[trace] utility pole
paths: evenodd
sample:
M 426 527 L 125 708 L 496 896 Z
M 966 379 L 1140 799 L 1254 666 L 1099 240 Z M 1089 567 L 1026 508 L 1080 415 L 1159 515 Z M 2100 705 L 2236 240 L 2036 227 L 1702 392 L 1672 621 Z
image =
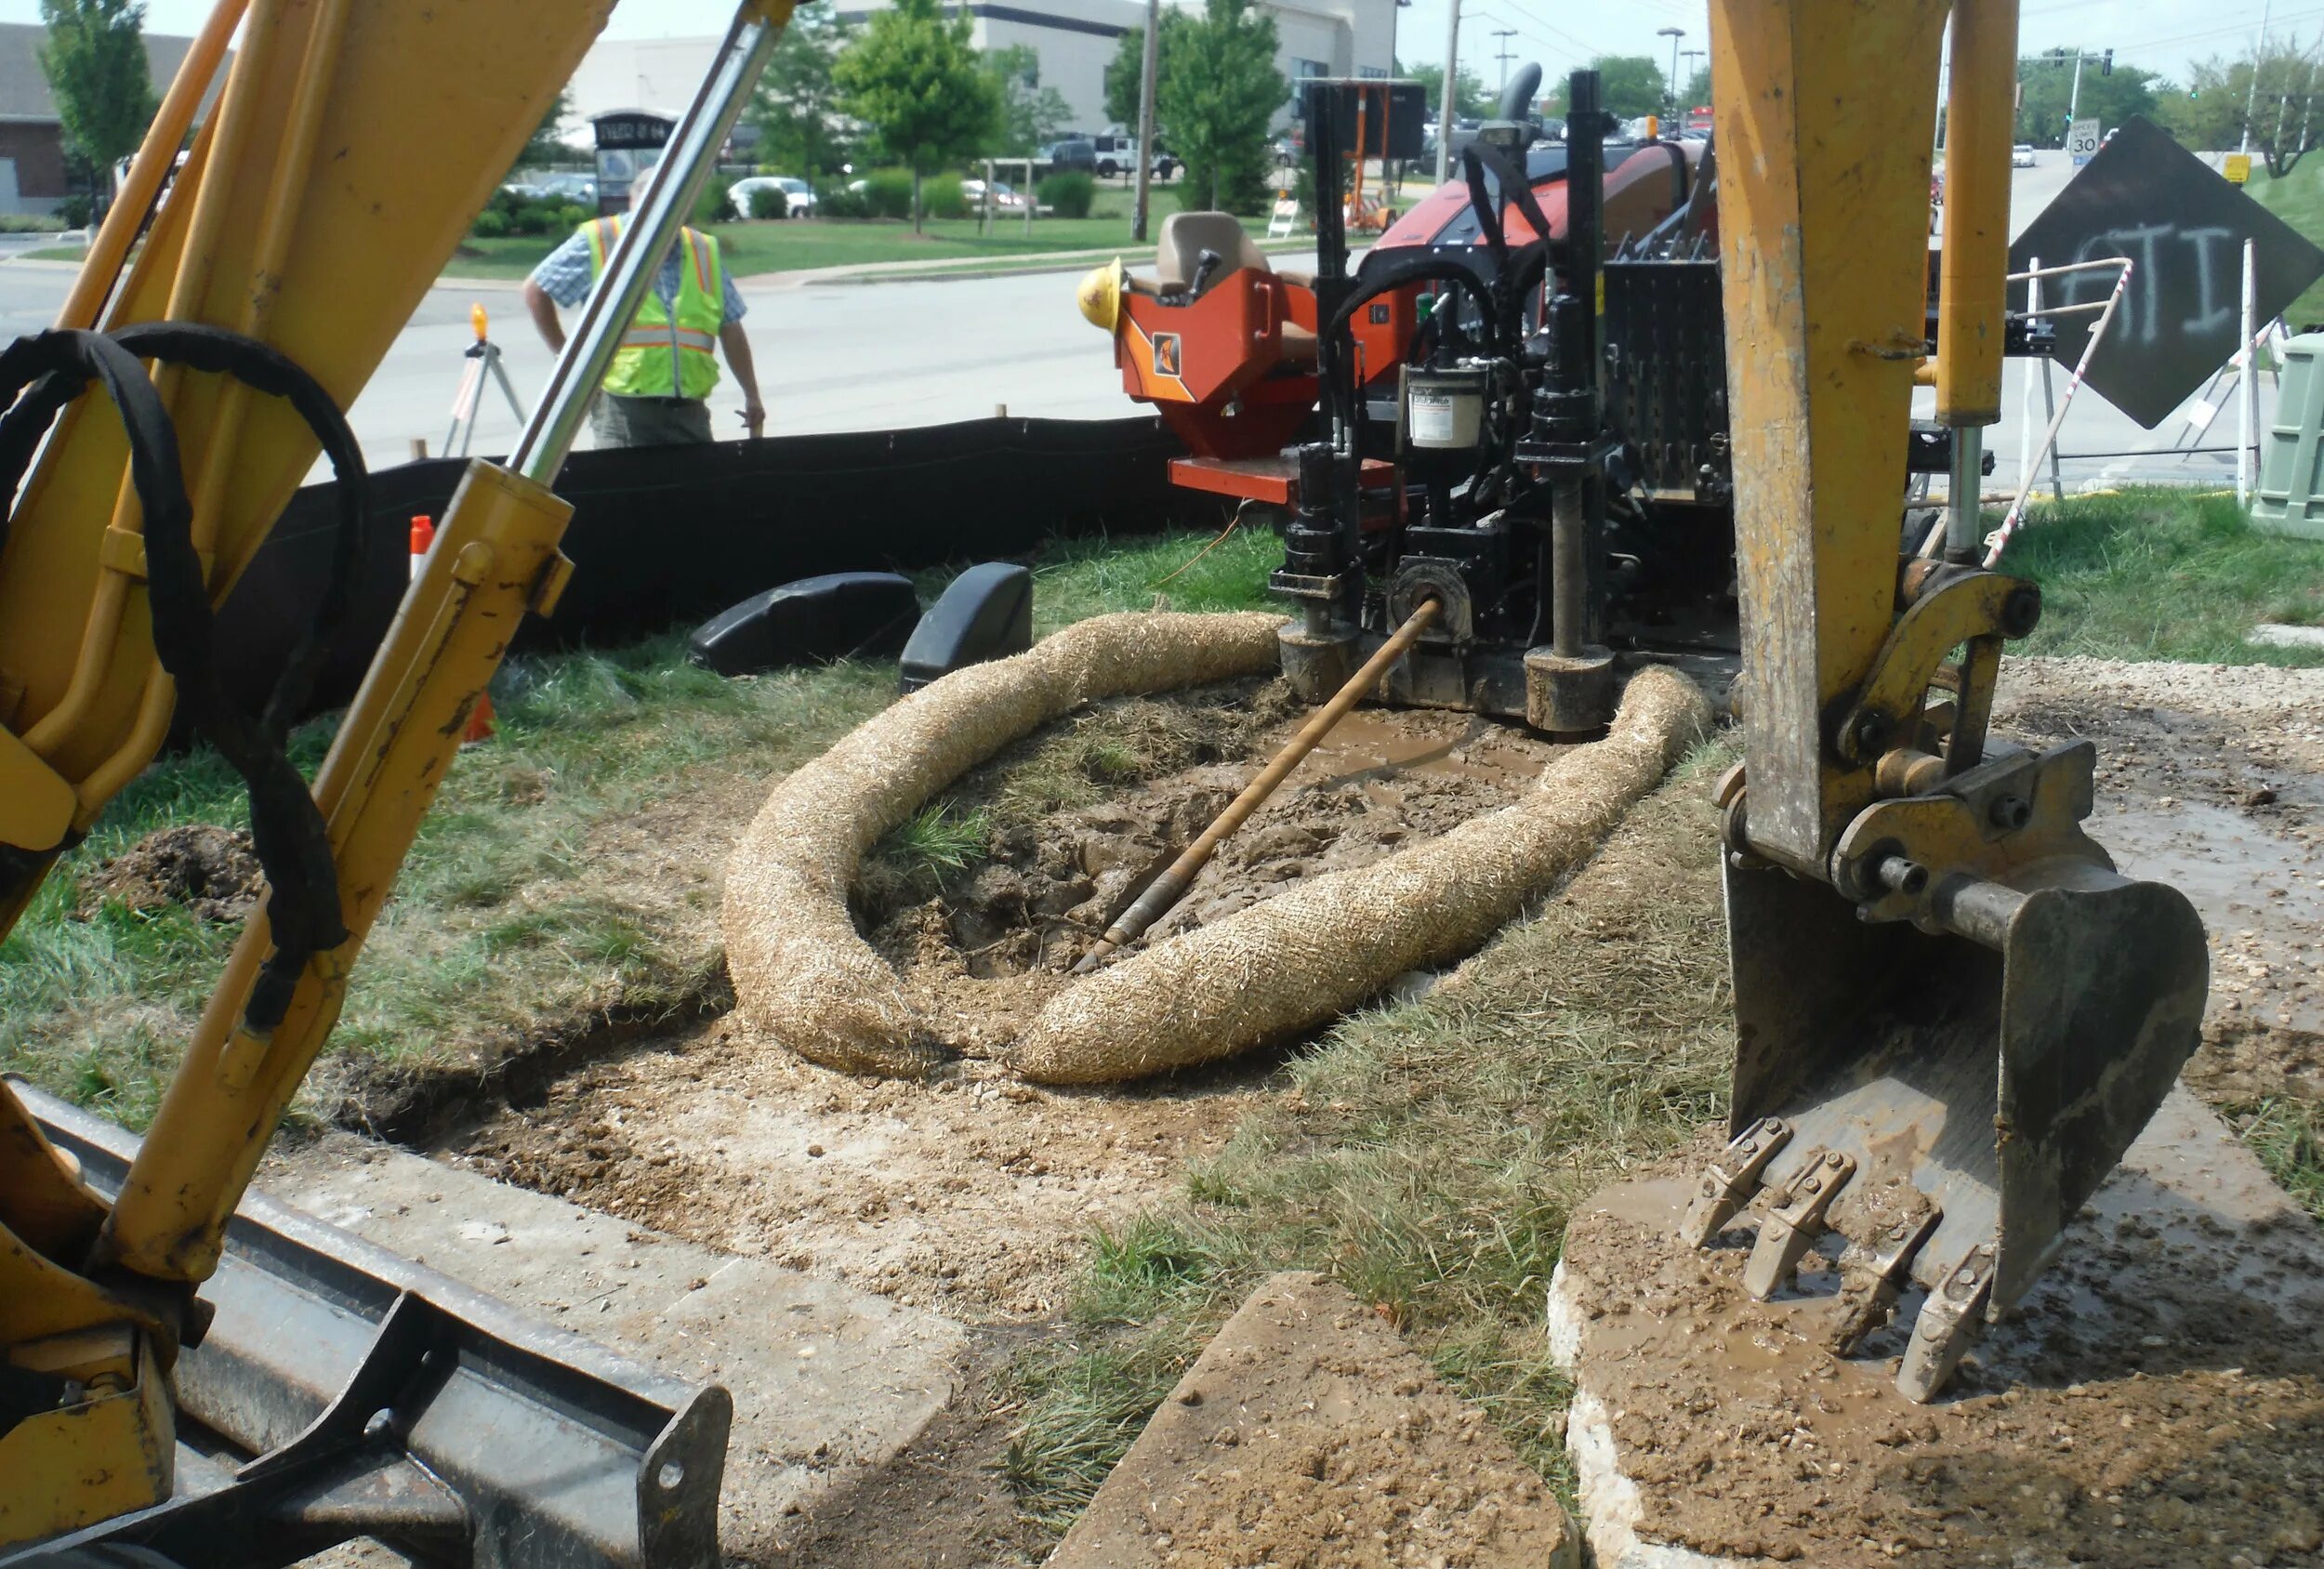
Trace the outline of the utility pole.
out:
M 1439 138 L 1435 179 L 1440 187 L 1449 179 L 1450 145 L 1453 135 L 1459 76 L 1459 58 L 1458 54 L 1460 0 L 1448 0 L 1448 28 L 1440 98 Z
M 1676 113 L 1676 102 L 1679 86 L 1676 80 L 1680 43 L 1685 34 L 1685 30 L 1675 26 L 1666 26 L 1657 30 L 1658 35 L 1671 38 L 1671 62 L 1670 78 L 1666 83 L 1666 116 Z
M 1506 28 L 1494 31 L 1492 35 L 1502 42 L 1498 45 L 1496 57 L 1499 64 L 1499 88 L 1505 91 L 1508 80 L 1508 65 L 1514 57 L 1506 41 L 1515 35 L 1515 30 Z
M 1133 239 L 1142 244 L 1147 242 L 1150 206 L 1150 187 L 1155 159 L 1155 100 L 1160 16 L 1159 0 L 1148 0 L 1142 53 Z M 1030 191 L 1026 198 L 1029 206 L 1033 200 Z
M 2251 125 L 2255 110 L 2257 86 L 2261 64 L 2265 57 L 2265 42 L 2273 0 L 2264 0 L 2258 44 L 2254 55 L 2251 79 L 2247 96 L 2247 104 L 2238 152 L 2248 154 L 2250 151 Z

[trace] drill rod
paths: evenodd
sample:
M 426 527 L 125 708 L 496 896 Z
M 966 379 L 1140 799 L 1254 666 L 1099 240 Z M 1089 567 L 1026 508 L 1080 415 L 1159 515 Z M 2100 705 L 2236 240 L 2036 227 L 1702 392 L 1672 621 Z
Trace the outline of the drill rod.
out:
M 1130 904 L 1073 969 L 1074 975 L 1089 974 L 1115 951 L 1132 942 L 1176 903 L 1218 849 L 1272 794 L 1295 768 L 1378 683 L 1439 614 L 1442 601 L 1433 598 L 1422 602 L 1386 641 L 1198 837 Z

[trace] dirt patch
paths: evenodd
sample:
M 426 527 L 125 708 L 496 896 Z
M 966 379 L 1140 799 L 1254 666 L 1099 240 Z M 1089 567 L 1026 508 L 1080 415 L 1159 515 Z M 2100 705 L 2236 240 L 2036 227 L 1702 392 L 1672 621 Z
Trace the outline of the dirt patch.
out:
M 1185 1163 L 1216 1151 L 1248 1107 L 1278 1085 L 1275 1061 L 1106 1095 L 1034 1089 L 985 1062 L 959 1061 L 930 1082 L 861 1078 L 816 1067 L 723 1020 L 568 1076 L 438 1152 L 440 1157 L 727 1250 L 758 1255 L 970 1320 L 1034 1320 L 1054 1316 L 1085 1260 L 1091 1230 L 1125 1221 L 1177 1188 Z
M 1004 1473 L 1011 1423 L 1011 1411 L 997 1403 L 993 1385 L 1011 1352 L 1029 1338 L 1026 1330 L 979 1331 L 976 1365 L 964 1379 L 964 1389 L 907 1452 L 818 1502 L 802 1535 L 786 1543 L 782 1562 L 829 1569 L 1023 1569 L 1042 1562 L 1055 1542 L 1050 1531 L 1023 1518 Z
M 1203 825 L 1304 715 L 1277 683 L 1233 683 L 1172 698 L 1119 700 L 1036 735 L 965 778 L 944 803 L 948 811 L 991 824 L 985 852 L 944 879 L 944 891 L 915 899 L 914 869 L 891 844 L 858 895 L 858 917 L 913 989 L 979 1024 L 932 1082 L 882 1082 L 829 1072 L 724 1019 L 547 1083 L 522 1087 L 506 1112 L 442 1145 L 443 1155 L 496 1176 L 724 1248 L 752 1252 L 973 1320 L 1032 1320 L 1060 1312 L 1093 1228 L 1126 1220 L 1175 1191 L 1186 1164 L 1216 1151 L 1249 1107 L 1279 1088 L 1281 1053 L 1258 1053 L 1235 1066 L 1103 1093 L 1036 1089 L 982 1060 L 1065 981 L 1065 970 L 1139 885 Z M 1183 930 L 1324 871 L 1362 864 L 1516 798 L 1557 749 L 1508 727 L 1462 714 L 1363 712 L 1309 758 L 1196 884 L 1169 930 Z M 1140 778 L 1105 793 L 1085 765 L 1092 754 Z
M 1842 1360 L 1820 1349 L 1835 1279 L 1828 1259 L 1813 1257 L 1797 1287 L 1760 1304 L 1741 1290 L 1742 1233 L 1714 1250 L 1684 1253 L 1670 1243 L 1670 1225 L 1688 1190 L 1684 1162 L 1658 1168 L 1672 1175 L 1625 1184 L 1579 1214 L 1569 1233 L 1561 1307 L 1582 1324 L 1578 1423 L 1604 1425 L 1642 1499 L 1637 1535 L 1721 1558 L 1855 1565 L 1893 1562 L 2142 1568 L 2316 1563 L 2324 1540 L 2324 1343 L 2315 1314 L 2324 1297 L 2324 1244 L 2278 1193 L 2219 1200 L 2236 1230 L 2207 1206 L 2187 1203 L 2185 1173 L 2140 1167 L 2135 1154 L 2014 1319 L 1972 1353 L 1946 1399 L 1925 1408 L 1906 1404 L 1891 1386 L 1903 1327 L 1885 1328 L 1857 1357 Z
M 1556 1500 L 1475 1407 L 1459 1401 L 1379 1317 L 1337 1285 L 1312 1273 L 1274 1275 L 1229 1320 L 1160 1408 L 1050 1562 L 1060 1569 L 1209 1569 L 1209 1565 L 1264 1564 L 1291 1569 L 1404 1569 L 1459 1563 L 1469 1569 L 1567 1569 L 1578 1560 L 1577 1540 Z
M 82 884 L 80 912 L 86 918 L 100 902 L 117 901 L 132 912 L 148 913 L 172 907 L 184 908 L 203 921 L 225 925 L 244 920 L 257 904 L 264 889 L 264 877 L 248 832 L 205 824 L 189 824 L 156 830 L 97 868 Z
M 942 805 L 958 820 L 993 824 L 984 854 L 967 863 L 930 898 L 891 852 L 876 860 L 856 894 L 856 914 L 874 948 L 897 969 L 915 1008 L 960 1030 L 946 1045 L 980 1058 L 1004 1047 L 1067 982 L 1067 972 L 1116 916 L 1217 815 L 1308 716 L 1280 679 L 1099 705 L 1060 734 L 1036 735 L 968 776 Z M 1450 712 L 1366 710 L 1346 719 L 1202 871 L 1180 903 L 1125 951 L 1131 952 L 1215 922 L 1320 874 L 1363 867 L 1521 798 L 1559 749 L 1512 725 Z M 1087 779 L 1093 757 L 1131 781 L 1091 802 L 1059 785 L 1060 775 Z
M 2221 1074 L 2249 1076 L 2253 1042 L 2313 1060 L 2324 1057 L 2324 670 L 2112 663 L 2087 659 L 2030 660 L 2007 664 L 1995 718 L 2000 732 L 2040 746 L 2087 737 L 2098 745 L 2098 801 L 2088 828 L 2127 873 L 2172 882 L 2186 893 L 2205 920 L 2213 957 L 2205 1051 L 2189 1071 L 2190 1083 Z

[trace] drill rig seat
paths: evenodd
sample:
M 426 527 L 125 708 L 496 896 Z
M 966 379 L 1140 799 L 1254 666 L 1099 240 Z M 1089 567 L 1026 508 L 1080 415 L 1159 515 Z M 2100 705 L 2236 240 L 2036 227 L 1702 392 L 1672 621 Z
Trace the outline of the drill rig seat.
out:
M 1221 279 L 1246 268 L 1270 271 L 1270 263 L 1235 216 L 1221 212 L 1182 212 L 1168 217 L 1161 227 L 1156 254 L 1156 283 L 1160 293 L 1170 295 L 1192 294 L 1195 298 Z M 1202 275 L 1202 257 L 1206 252 L 1215 253 L 1221 259 L 1207 278 Z

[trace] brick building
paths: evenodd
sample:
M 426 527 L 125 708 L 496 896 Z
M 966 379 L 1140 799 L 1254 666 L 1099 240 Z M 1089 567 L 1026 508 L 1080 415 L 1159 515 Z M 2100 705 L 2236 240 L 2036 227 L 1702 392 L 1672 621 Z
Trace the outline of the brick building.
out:
M 47 29 L 37 24 L 0 24 L 0 212 L 49 212 L 73 189 L 62 146 L 61 126 L 53 95 L 40 64 L 39 55 Z M 145 39 L 154 95 L 165 92 L 191 46 L 191 37 L 149 35 Z

